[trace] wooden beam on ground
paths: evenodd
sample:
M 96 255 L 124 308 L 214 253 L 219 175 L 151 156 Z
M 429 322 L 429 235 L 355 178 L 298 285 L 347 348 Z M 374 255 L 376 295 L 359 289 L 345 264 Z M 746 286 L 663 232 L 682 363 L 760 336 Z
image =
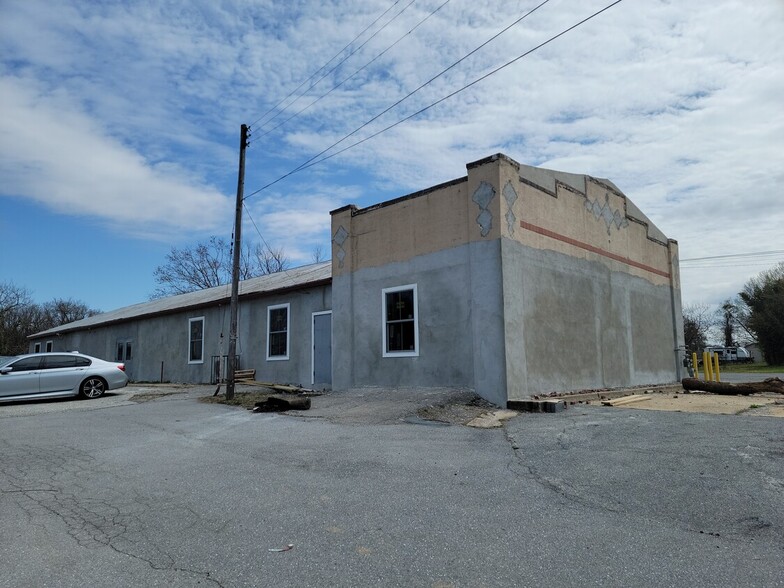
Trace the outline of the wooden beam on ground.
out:
M 607 406 L 622 406 L 628 404 L 649 400 L 651 399 L 651 395 L 632 395 L 610 400 L 602 401 L 602 405 Z

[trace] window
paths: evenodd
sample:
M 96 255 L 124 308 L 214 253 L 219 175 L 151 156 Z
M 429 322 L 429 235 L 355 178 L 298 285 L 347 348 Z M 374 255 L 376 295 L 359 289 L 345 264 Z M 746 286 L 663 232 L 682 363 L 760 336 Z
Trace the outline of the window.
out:
M 384 289 L 382 293 L 383 317 L 383 357 L 414 357 L 419 355 L 418 331 L 417 288 L 416 284 Z
M 189 319 L 189 348 L 188 363 L 203 363 L 203 347 L 204 325 L 204 317 L 200 317 Z
M 40 353 L 41 351 L 41 344 L 40 342 L 36 342 L 34 345 L 34 353 Z
M 267 320 L 268 329 L 267 338 L 267 360 L 285 360 L 289 359 L 289 350 L 288 321 L 290 305 L 288 304 L 269 306 Z
M 12 367 L 14 372 L 29 371 L 40 369 L 39 368 L 42 358 L 38 357 L 29 357 L 18 360 L 6 367 Z
M 119 362 L 126 361 L 130 361 L 132 357 L 132 341 L 118 341 L 116 354 L 115 361 Z
M 53 348 L 53 341 L 47 341 L 45 345 L 46 345 L 46 352 L 52 352 Z
M 45 357 L 43 369 L 47 369 L 70 368 L 78 366 L 76 362 L 77 357 L 73 355 L 56 355 L 54 356 L 49 356 Z

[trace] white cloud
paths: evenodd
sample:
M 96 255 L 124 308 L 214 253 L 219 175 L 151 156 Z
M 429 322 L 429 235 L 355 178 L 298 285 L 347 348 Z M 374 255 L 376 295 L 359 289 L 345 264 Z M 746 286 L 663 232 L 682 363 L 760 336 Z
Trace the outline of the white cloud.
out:
M 784 211 L 778 195 L 784 175 L 784 112 L 780 106 L 784 88 L 784 4 L 778 1 L 696 0 L 688 4 L 653 0 L 623 3 L 430 111 L 322 164 L 275 185 L 246 202 L 265 237 L 286 248 L 292 258 L 307 261 L 313 246 L 328 239 L 329 210 L 349 202 L 364 206 L 466 174 L 465 163 L 501 151 L 522 162 L 611 179 L 668 235 L 679 240 L 682 257 L 701 257 L 716 252 L 784 249 Z M 125 231 L 175 234 L 180 227 L 191 227 L 194 233 L 225 232 L 233 209 L 239 124 L 253 122 L 308 77 L 391 4 L 386 0 L 296 1 L 283 3 L 264 0 L 195 1 L 186 5 L 50 3 L 32 1 L 0 4 L 0 54 L 2 58 L 2 194 L 36 199 L 50 207 L 102 217 Z M 282 127 L 263 137 L 263 132 L 313 101 L 413 28 L 442 1 L 418 1 L 316 87 L 304 86 L 305 96 L 271 124 L 255 124 L 247 158 L 246 194 L 272 181 L 377 114 L 523 14 L 534 2 L 451 2 L 372 65 Z M 552 36 L 608 3 L 604 0 L 555 0 L 341 145 L 342 148 L 431 103 Z M 758 268 L 728 266 L 706 275 L 683 265 L 684 300 L 712 302 L 739 288 Z
M 0 134 L 3 138 L 0 148 L 0 167 L 6 193 L 34 199 L 63 214 L 100 217 L 125 228 L 127 232 L 170 237 L 172 231 L 208 231 L 225 224 L 230 209 L 226 198 L 213 188 L 192 182 L 185 171 L 175 164 L 160 163 L 153 165 L 85 115 L 67 92 L 57 91 L 46 93 L 36 84 L 20 78 L 7 76 L 0 80 L 0 91 L 4 105 L 15 115 L 0 119 Z

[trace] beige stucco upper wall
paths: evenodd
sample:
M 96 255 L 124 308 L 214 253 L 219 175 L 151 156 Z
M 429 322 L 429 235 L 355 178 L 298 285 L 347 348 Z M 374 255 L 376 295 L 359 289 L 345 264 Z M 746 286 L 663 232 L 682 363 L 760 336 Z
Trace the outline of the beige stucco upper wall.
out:
M 363 209 L 348 206 L 332 212 L 333 277 L 346 272 L 401 261 L 475 241 L 508 238 L 530 247 L 557 251 L 575 257 L 600 261 L 615 270 L 637 275 L 658 284 L 677 282 L 677 273 L 671 270 L 672 257 L 677 255 L 677 245 L 670 241 L 609 181 L 522 165 L 501 154 L 468 164 L 468 176 L 406 197 Z
M 504 161 L 502 167 L 503 190 L 512 197 L 505 197 L 501 203 L 504 215 L 513 215 L 517 222 L 504 226 L 505 236 L 530 247 L 553 250 L 576 257 L 602 262 L 614 270 L 636 275 L 656 284 L 667 284 L 673 281 L 671 266 L 671 248 L 676 246 L 611 182 L 582 175 L 569 174 Z

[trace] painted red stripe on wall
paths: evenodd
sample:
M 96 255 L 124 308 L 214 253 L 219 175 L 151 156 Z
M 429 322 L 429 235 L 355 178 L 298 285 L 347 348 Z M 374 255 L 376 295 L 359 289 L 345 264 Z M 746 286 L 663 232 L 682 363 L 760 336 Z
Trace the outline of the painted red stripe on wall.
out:
M 616 254 L 606 251 L 594 246 L 571 238 L 538 226 L 524 221 L 520 221 L 520 226 L 525 229 L 560 241 L 620 262 L 664 277 L 670 279 L 670 273 L 659 270 L 655 268 Z

